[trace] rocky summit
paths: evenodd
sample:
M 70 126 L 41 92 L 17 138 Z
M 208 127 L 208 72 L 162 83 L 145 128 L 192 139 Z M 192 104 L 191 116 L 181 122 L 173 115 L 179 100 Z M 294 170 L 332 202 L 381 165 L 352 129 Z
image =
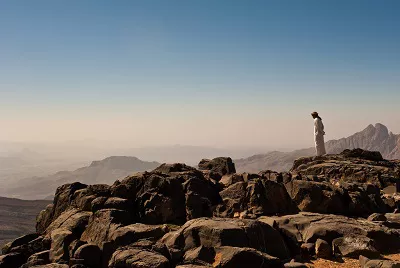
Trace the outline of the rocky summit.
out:
M 355 149 L 360 148 L 369 151 L 376 151 L 381 153 L 385 159 L 400 159 L 400 135 L 391 133 L 387 127 L 379 123 L 368 126 L 363 130 L 348 137 L 337 140 L 330 140 L 325 143 L 326 149 L 329 154 L 338 154 L 347 149 Z M 290 152 L 280 152 L 276 151 L 252 156 L 248 158 L 235 160 L 237 170 L 241 172 L 259 172 L 260 170 L 269 169 L 282 172 L 290 169 L 294 161 L 298 158 L 306 156 L 313 156 L 315 153 L 315 148 L 306 148 Z
M 379 152 L 372 152 L 356 149 L 344 151 L 340 154 L 296 159 L 290 172 L 282 173 L 267 170 L 256 174 L 237 172 L 231 158 L 203 159 L 197 169 L 183 164 L 164 164 L 149 172 L 138 173 L 117 181 L 112 185 L 88 185 L 77 182 L 58 187 L 52 204 L 38 214 L 35 233 L 25 235 L 4 246 L 0 258 L 0 268 L 57 268 L 185 268 L 218 267 L 225 268 L 308 267 L 304 264 L 315 258 L 332 259 L 341 257 L 359 259 L 361 267 L 397 267 L 399 263 L 382 259 L 384 254 L 400 253 L 400 217 L 398 213 L 400 197 L 396 192 L 386 190 L 399 181 L 400 161 L 384 160 Z

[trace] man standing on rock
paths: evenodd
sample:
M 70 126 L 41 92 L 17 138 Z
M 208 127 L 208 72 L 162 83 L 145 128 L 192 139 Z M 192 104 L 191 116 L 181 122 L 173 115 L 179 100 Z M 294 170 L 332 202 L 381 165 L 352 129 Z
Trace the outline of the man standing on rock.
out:
M 326 154 L 326 151 L 324 141 L 324 134 L 325 136 L 324 127 L 322 120 L 319 116 L 317 112 L 314 112 L 311 114 L 314 119 L 314 130 L 315 142 L 316 152 L 317 156 L 321 156 Z

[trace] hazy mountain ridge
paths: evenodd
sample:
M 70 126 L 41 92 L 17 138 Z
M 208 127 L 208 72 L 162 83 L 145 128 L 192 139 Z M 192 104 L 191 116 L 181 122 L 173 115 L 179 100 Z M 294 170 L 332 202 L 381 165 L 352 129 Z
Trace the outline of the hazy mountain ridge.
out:
M 378 123 L 374 125 L 376 126 L 370 125 L 362 131 L 356 133 L 348 137 L 337 140 L 332 140 L 327 142 L 326 145 L 327 149 L 330 154 L 334 154 L 339 153 L 345 149 L 349 149 L 360 148 L 366 150 L 373 151 L 377 151 L 381 152 L 382 156 L 387 159 L 396 159 L 400 158 L 400 153 L 399 149 L 400 145 L 400 135 L 396 135 L 389 131 L 387 127 L 382 124 Z
M 396 135 L 389 131 L 387 127 L 382 124 L 378 123 L 377 124 L 368 126 L 363 130 L 348 137 L 336 140 L 331 140 L 325 143 L 328 154 L 337 154 L 346 149 L 352 149 L 359 148 L 371 151 L 379 151 L 385 159 L 400 159 L 400 135 Z M 235 160 L 236 167 L 239 172 L 257 172 L 263 170 L 287 171 L 291 168 L 294 160 L 300 157 L 308 156 L 312 156 L 316 153 L 314 148 L 307 148 L 305 149 L 297 150 L 290 152 L 279 152 L 275 151 L 264 154 L 255 155 L 248 158 L 244 158 Z
M 93 161 L 89 166 L 80 168 L 74 171 L 61 171 L 49 176 L 41 177 L 33 177 L 20 180 L 14 183 L 7 189 L 0 193 L 0 194 L 4 196 L 19 197 L 25 199 L 43 199 L 53 194 L 57 187 L 63 184 L 77 181 L 88 184 L 103 184 L 112 183 L 117 179 L 119 179 L 136 172 L 140 172 L 154 169 L 161 164 L 157 162 L 148 162 L 140 160 L 136 157 L 120 156 L 112 156 L 100 161 Z

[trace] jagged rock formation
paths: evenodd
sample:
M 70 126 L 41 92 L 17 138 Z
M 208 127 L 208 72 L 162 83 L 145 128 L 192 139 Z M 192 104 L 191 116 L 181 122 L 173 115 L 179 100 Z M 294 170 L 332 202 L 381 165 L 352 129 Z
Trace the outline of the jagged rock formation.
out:
M 345 149 L 353 149 L 360 148 L 369 151 L 377 151 L 381 153 L 386 159 L 399 159 L 400 157 L 399 151 L 400 147 L 400 135 L 395 135 L 389 131 L 387 127 L 378 123 L 374 125 L 376 126 L 370 125 L 362 131 L 355 134 L 349 137 L 336 140 L 328 141 L 326 145 L 328 150 L 332 154 L 336 154 L 341 152 Z
M 396 135 L 390 132 L 386 126 L 378 123 L 374 126 L 370 125 L 362 131 L 348 137 L 337 140 L 331 140 L 325 143 L 328 154 L 337 154 L 346 149 L 355 149 L 359 148 L 370 151 L 377 151 L 381 153 L 385 159 L 400 159 L 400 135 Z M 300 157 L 311 156 L 315 155 L 315 148 L 308 148 L 289 152 L 272 152 L 265 154 L 252 156 L 248 158 L 235 160 L 236 167 L 239 172 L 258 172 L 262 170 L 273 170 L 282 172 L 287 171 L 291 168 L 293 161 Z
M 300 263 L 315 257 L 331 258 L 333 254 L 355 258 L 362 255 L 376 259 L 387 252 L 400 252 L 400 215 L 393 213 L 400 203 L 396 195 L 389 197 L 381 192 L 382 185 L 397 180 L 394 171 L 398 166 L 398 162 L 382 160 L 379 153 L 356 150 L 321 158 L 305 158 L 297 160 L 290 174 L 266 171 L 255 174 L 237 174 L 230 158 L 220 158 L 200 161 L 200 170 L 183 164 L 164 164 L 152 171 L 135 174 L 111 185 L 87 185 L 78 182 L 61 186 L 57 189 L 53 203 L 40 213 L 37 218 L 36 232 L 19 238 L 3 247 L 3 254 L 0 258 L 0 268 L 58 267 L 89 268 L 140 268 L 249 267 L 287 267 L 305 267 Z M 364 170 L 369 177 L 359 177 L 359 169 Z M 380 179 L 385 178 L 384 182 L 374 179 L 375 174 L 380 174 Z M 362 178 L 368 182 L 363 184 L 357 182 Z

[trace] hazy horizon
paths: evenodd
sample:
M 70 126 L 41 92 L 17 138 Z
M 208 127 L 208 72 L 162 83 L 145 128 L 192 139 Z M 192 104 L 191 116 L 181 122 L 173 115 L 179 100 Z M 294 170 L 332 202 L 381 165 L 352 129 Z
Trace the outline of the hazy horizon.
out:
M 141 157 L 141 155 L 135 155 L 135 152 L 148 152 L 154 150 L 168 150 L 162 153 L 166 153 L 169 149 L 178 151 L 182 149 L 198 153 L 202 151 L 205 152 L 205 157 L 211 152 L 231 153 L 233 157 L 240 158 L 250 156 L 256 154 L 261 154 L 273 151 L 288 152 L 314 147 L 313 145 L 300 147 L 280 147 L 272 145 L 254 146 L 239 145 L 233 146 L 214 146 L 186 144 L 164 144 L 144 146 L 135 146 L 123 141 L 119 141 L 88 139 L 74 140 L 45 142 L 15 141 L 10 141 L 0 140 L 0 156 L 14 156 L 23 155 L 46 156 L 46 154 L 53 157 L 55 153 L 63 153 L 74 158 L 78 157 L 83 152 L 96 155 L 101 155 L 105 158 L 109 156 L 136 156 Z M 347 138 L 358 132 L 363 131 L 368 125 L 365 127 L 342 137 L 337 137 L 324 141 L 339 140 L 343 138 Z M 152 161 L 161 161 L 155 157 L 154 159 L 145 157 L 143 160 Z M 392 131 L 387 125 L 389 132 L 391 132 L 396 135 L 400 134 Z M 370 123 L 374 126 L 382 123 Z M 95 156 L 96 160 L 102 160 Z M 85 159 L 89 156 L 85 154 Z
M 276 148 L 299 149 L 313 146 L 313 123 L 310 113 L 315 110 L 320 113 L 326 128 L 326 140 L 342 138 L 362 130 L 369 124 L 382 123 L 395 133 L 400 133 L 399 113 L 400 83 L 400 22 L 398 1 L 373 2 L 325 1 L 228 1 L 174 1 L 137 2 L 81 1 L 1 1 L 0 6 L 0 112 L 0 140 L 45 143 L 92 140 L 135 148 L 176 144 L 225 148 Z

